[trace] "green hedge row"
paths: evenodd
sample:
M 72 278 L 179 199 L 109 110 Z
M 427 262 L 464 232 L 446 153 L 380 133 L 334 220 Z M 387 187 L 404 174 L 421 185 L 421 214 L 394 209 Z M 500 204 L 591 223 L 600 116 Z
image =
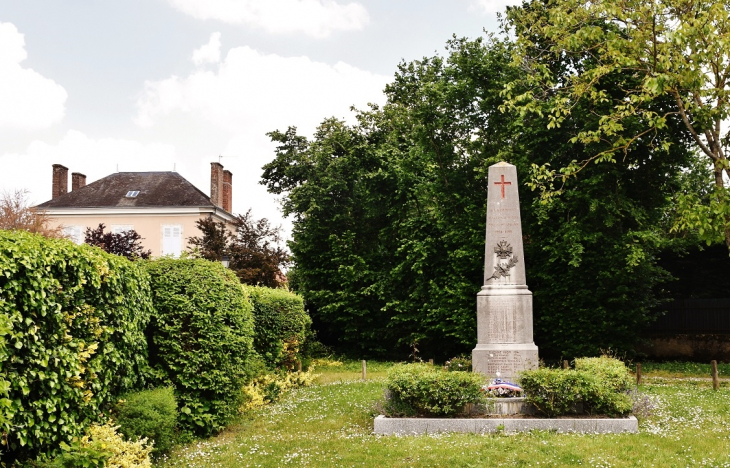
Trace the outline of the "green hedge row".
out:
M 304 308 L 303 300 L 300 296 L 282 289 L 274 289 L 263 287 L 250 287 L 246 287 L 252 301 L 255 327 L 254 346 L 269 367 L 286 366 L 292 367 L 312 321 Z
M 159 259 L 145 264 L 150 277 L 155 311 L 148 331 L 151 366 L 159 385 L 173 385 L 179 406 L 181 427 L 201 435 L 209 435 L 222 429 L 237 412 L 242 396 L 241 391 L 248 373 L 247 365 L 253 353 L 253 329 L 252 306 L 247 293 L 235 274 L 218 263 L 200 259 L 192 260 Z
M 50 239 L 20 231 L 0 231 L 0 317 L 8 326 L 4 356 L 0 356 L 0 380 L 9 383 L 7 395 L 9 402 L 2 412 L 10 427 L 3 458 L 13 460 L 56 450 L 62 442 L 70 443 L 73 437 L 83 434 L 90 422 L 98 420 L 103 408 L 117 394 L 143 385 L 147 360 L 147 349 L 144 331 L 152 311 L 148 278 L 138 264 L 89 246 L 78 246 L 66 240 Z

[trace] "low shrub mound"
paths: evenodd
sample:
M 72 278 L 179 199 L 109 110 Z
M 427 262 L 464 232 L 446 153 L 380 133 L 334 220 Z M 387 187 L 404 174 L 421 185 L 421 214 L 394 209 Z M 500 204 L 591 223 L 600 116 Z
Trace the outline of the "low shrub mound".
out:
M 617 359 L 602 357 L 592 358 L 576 359 L 576 369 L 542 368 L 521 373 L 520 383 L 524 390 L 527 402 L 533 404 L 541 414 L 551 417 L 572 414 L 598 414 L 610 416 L 621 416 L 630 413 L 632 409 L 632 401 L 627 392 L 631 384 L 630 376 L 624 363 Z
M 57 452 L 62 444 L 70 444 L 74 437 L 82 436 L 90 423 L 98 420 L 103 409 L 119 394 L 140 387 L 146 374 L 147 348 L 144 330 L 153 311 L 148 276 L 137 264 L 87 245 L 76 245 L 67 240 L 51 239 L 21 231 L 0 231 L 0 316 L 6 345 L 0 352 L 0 383 L 6 381 L 7 401 L 0 401 L 1 417 L 11 429 L 4 434 L 3 460 L 10 462 Z
M 299 296 L 283 289 L 273 289 L 265 287 L 246 287 L 252 302 L 255 328 L 254 347 L 269 367 L 284 366 L 291 369 L 298 358 L 299 350 L 305 339 L 307 333 L 312 322 L 304 307 L 303 299 Z
M 454 416 L 464 413 L 467 404 L 479 405 L 485 402 L 485 396 L 481 389 L 485 382 L 484 375 L 468 372 L 448 372 L 431 365 L 421 364 L 396 365 L 388 371 L 386 382 L 386 401 L 383 409 L 387 416 Z
M 203 436 L 222 430 L 237 412 L 242 398 L 241 389 L 248 375 L 247 363 L 253 351 L 253 329 L 252 307 L 247 294 L 235 274 L 216 262 L 205 260 L 179 260 L 166 258 L 148 262 L 146 268 L 150 275 L 155 310 L 148 331 L 151 367 L 160 385 L 173 385 L 180 409 L 179 421 L 182 429 Z
M 145 438 L 154 443 L 154 455 L 158 456 L 167 453 L 172 447 L 175 441 L 177 418 L 177 404 L 175 400 L 174 392 L 171 387 L 164 387 L 156 389 L 145 390 L 124 395 L 116 404 L 113 409 L 113 415 L 119 427 L 119 432 L 124 435 L 127 440 L 135 440 L 141 438 Z

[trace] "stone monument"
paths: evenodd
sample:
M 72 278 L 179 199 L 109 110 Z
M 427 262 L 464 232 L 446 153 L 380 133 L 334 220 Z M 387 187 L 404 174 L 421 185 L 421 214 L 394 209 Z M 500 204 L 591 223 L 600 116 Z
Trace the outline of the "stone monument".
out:
M 494 378 L 499 373 L 500 378 L 507 380 L 515 378 L 520 371 L 538 367 L 538 349 L 533 340 L 532 293 L 527 289 L 526 281 L 516 167 L 504 161 L 489 167 L 488 178 L 484 284 L 477 296 L 477 344 L 472 353 L 473 370 Z

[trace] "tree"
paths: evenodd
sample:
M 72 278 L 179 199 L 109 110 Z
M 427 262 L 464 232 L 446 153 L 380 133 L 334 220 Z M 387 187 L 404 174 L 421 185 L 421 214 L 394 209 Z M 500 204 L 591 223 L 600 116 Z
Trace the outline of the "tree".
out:
M 120 233 L 104 232 L 105 225 L 101 222 L 96 229 L 86 228 L 84 243 L 98 247 L 109 253 L 123 256 L 131 260 L 135 260 L 139 258 L 146 259 L 150 258 L 151 254 L 151 250 L 145 251 L 141 243 L 142 237 L 133 229 Z
M 33 233 L 39 233 L 47 237 L 56 238 L 62 238 L 64 235 L 61 227 L 51 227 L 51 223 L 48 216 L 44 211 L 31 207 L 27 197 L 28 192 L 23 190 L 17 190 L 13 192 L 4 191 L 0 196 L 0 229 L 11 230 L 24 230 Z
M 730 114 L 729 88 L 730 84 L 730 0 L 571 0 L 549 1 L 536 0 L 508 10 L 505 27 L 514 29 L 518 38 L 513 62 L 525 72 L 504 89 L 508 101 L 504 107 L 547 116 L 551 128 L 561 127 L 580 101 L 592 103 L 599 117 L 591 127 L 578 129 L 569 140 L 591 149 L 588 157 L 573 160 L 554 169 L 547 165 L 534 166 L 533 185 L 541 187 L 545 200 L 562 191 L 552 184 L 557 181 L 563 184 L 593 162 L 626 163 L 626 155 L 640 145 L 648 145 L 654 149 L 645 158 L 664 158 L 672 143 L 668 123 L 675 118 L 681 120 L 695 150 L 705 158 L 698 163 L 711 166 L 710 178 L 704 182 L 711 190 L 711 196 L 702 198 L 695 191 L 676 195 L 677 216 L 672 230 L 694 229 L 708 244 L 723 240 L 730 251 L 730 166 L 726 155 L 730 136 L 722 123 Z M 623 93 L 609 94 L 605 86 L 611 81 L 621 87 Z M 556 58 L 572 60 L 572 66 L 554 68 Z M 661 107 L 656 106 L 657 100 L 666 97 Z M 645 164 L 645 159 L 633 164 Z
M 272 227 L 266 218 L 254 220 L 250 209 L 243 215 L 237 215 L 232 223 L 234 233 L 222 222 L 217 222 L 210 218 L 199 219 L 196 223 L 203 235 L 189 238 L 188 243 L 203 258 L 213 261 L 221 261 L 224 256 L 229 256 L 229 266 L 244 284 L 267 286 L 272 288 L 281 286 L 285 281 L 282 270 L 288 266 L 290 260 L 288 252 L 279 246 L 281 240 L 280 227 Z
M 320 338 L 354 354 L 402 356 L 415 340 L 424 354 L 445 358 L 472 350 L 475 340 L 475 298 L 483 279 L 487 168 L 503 159 L 516 165 L 522 178 L 532 164 L 562 165 L 589 156 L 591 149 L 567 143 L 570 134 L 594 124 L 599 118 L 587 101 L 581 101 L 559 130 L 547 129 L 547 119 L 521 116 L 518 112 L 497 110 L 506 100 L 500 92 L 523 72 L 511 64 L 512 43 L 488 38 L 471 41 L 456 38 L 448 43 L 448 57 L 430 57 L 400 65 L 392 83 L 386 89 L 387 105 L 357 112 L 358 124 L 350 126 L 330 118 L 324 121 L 310 141 L 290 130 L 269 134 L 278 145 L 275 159 L 264 167 L 263 181 L 271 192 L 283 195 L 284 213 L 294 217 L 292 248 L 294 288 L 305 297 Z M 676 177 L 665 177 L 664 170 L 679 177 L 689 161 L 678 119 L 667 124 L 672 144 L 664 160 L 647 158 L 652 146 L 642 141 L 629 156 L 629 164 L 586 168 L 582 178 L 566 188 L 558 203 L 542 205 L 537 193 L 520 188 L 528 283 L 535 296 L 535 337 L 543 356 L 575 356 L 595 354 L 608 347 L 630 352 L 658 300 L 652 288 L 668 277 L 656 264 L 656 256 L 667 240 L 661 223 L 667 211 L 667 195 L 680 186 Z M 621 94 L 621 87 L 606 83 L 607 94 Z M 556 68 L 569 66 L 559 58 L 551 65 Z

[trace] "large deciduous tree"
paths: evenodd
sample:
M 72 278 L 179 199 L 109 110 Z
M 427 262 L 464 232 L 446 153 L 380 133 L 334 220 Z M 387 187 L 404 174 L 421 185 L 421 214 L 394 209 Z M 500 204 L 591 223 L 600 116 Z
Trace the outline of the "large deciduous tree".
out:
M 497 109 L 506 102 L 501 91 L 524 71 L 511 63 L 512 44 L 491 38 L 474 40 L 450 40 L 447 57 L 434 57 L 401 64 L 386 92 L 387 105 L 357 113 L 358 123 L 350 126 L 333 119 L 326 119 L 310 141 L 292 129 L 269 134 L 278 145 L 275 159 L 264 167 L 263 183 L 275 194 L 282 194 L 285 214 L 293 216 L 294 287 L 304 296 L 321 338 L 359 355 L 404 356 L 414 341 L 425 355 L 446 358 L 472 349 L 475 342 L 475 298 L 483 279 L 487 168 L 502 159 L 517 165 L 519 174 L 526 174 L 531 164 L 562 166 L 589 157 L 594 149 L 568 143 L 570 135 L 597 123 L 600 117 L 588 100 L 581 100 L 558 130 L 547 129 L 547 119 Z M 668 120 L 670 146 L 664 159 L 651 158 L 652 146 L 643 140 L 628 154 L 630 164 L 586 167 L 583 177 L 565 190 L 558 203 L 542 204 L 536 193 L 521 187 L 523 226 L 528 283 L 535 296 L 535 336 L 543 356 L 568 357 L 593 354 L 610 347 L 630 351 L 658 301 L 652 289 L 667 276 L 656 264 L 656 253 L 666 242 L 662 224 L 667 208 L 667 194 L 681 186 L 678 178 L 688 161 L 679 120 Z M 607 82 L 603 88 L 611 96 L 623 94 L 621 87 Z M 555 59 L 553 68 L 571 66 L 567 60 Z M 634 131 L 638 123 L 632 122 L 625 132 Z
M 697 163 L 711 167 L 708 179 L 703 182 L 712 192 L 701 198 L 702 189 L 676 194 L 677 215 L 673 230 L 694 230 L 708 243 L 724 241 L 730 250 L 730 169 L 726 152 L 730 137 L 723 124 L 730 112 L 730 0 L 536 0 L 508 10 L 506 25 L 516 33 L 515 64 L 525 70 L 521 76 L 506 87 L 507 107 L 546 116 L 550 127 L 561 127 L 582 102 L 590 103 L 597 117 L 593 125 L 579 129 L 571 135 L 571 141 L 592 149 L 587 155 L 557 166 L 540 165 L 535 167 L 533 183 L 541 187 L 546 200 L 558 193 L 565 182 L 592 162 L 629 164 L 626 155 L 638 146 L 649 145 L 657 149 L 646 154 L 646 158 L 664 158 L 672 142 L 671 132 L 667 132 L 669 120 L 680 119 L 696 151 L 704 157 Z M 607 83 L 614 83 L 622 89 L 621 93 L 609 93 Z M 556 60 L 571 61 L 571 66 L 555 68 Z M 646 159 L 629 163 L 645 164 Z

